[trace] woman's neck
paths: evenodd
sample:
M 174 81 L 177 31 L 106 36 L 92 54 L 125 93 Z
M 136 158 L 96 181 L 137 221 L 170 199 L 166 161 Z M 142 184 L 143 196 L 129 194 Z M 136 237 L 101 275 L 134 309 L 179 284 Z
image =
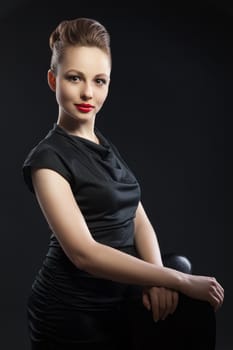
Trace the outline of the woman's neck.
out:
M 83 122 L 79 122 L 75 120 L 68 120 L 60 118 L 58 118 L 57 123 L 60 127 L 64 129 L 66 132 L 72 135 L 81 137 L 89 140 L 98 144 L 99 144 L 99 141 L 96 135 L 95 136 L 94 127 L 95 125 L 93 120 L 91 120 Z

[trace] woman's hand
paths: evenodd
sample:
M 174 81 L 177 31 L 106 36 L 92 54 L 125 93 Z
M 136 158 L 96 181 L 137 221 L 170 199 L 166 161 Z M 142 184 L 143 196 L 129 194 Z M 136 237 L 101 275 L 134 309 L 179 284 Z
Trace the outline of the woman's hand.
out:
M 178 292 L 166 288 L 160 287 L 149 287 L 143 289 L 142 300 L 144 305 L 147 309 L 152 311 L 152 313 L 154 321 L 163 320 L 170 314 L 174 314 L 173 313 L 176 309 L 178 302 Z
M 197 275 L 186 275 L 185 279 L 185 283 L 181 285 L 180 291 L 185 294 L 193 298 L 194 298 L 208 301 L 214 308 L 216 312 L 223 303 L 224 297 L 224 290 L 223 288 L 217 281 L 214 277 L 201 276 Z

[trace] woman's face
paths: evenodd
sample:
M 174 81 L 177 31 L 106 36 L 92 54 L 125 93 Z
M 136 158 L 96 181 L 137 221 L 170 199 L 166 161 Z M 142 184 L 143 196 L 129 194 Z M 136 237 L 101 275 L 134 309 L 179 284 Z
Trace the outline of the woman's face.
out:
M 107 96 L 109 87 L 111 67 L 110 59 L 107 54 L 98 48 L 94 47 L 86 47 L 70 46 L 65 49 L 62 60 L 57 67 L 57 74 L 54 81 L 55 85 L 53 90 L 56 92 L 56 98 L 59 105 L 59 118 L 72 118 L 81 121 L 92 119 L 101 108 Z

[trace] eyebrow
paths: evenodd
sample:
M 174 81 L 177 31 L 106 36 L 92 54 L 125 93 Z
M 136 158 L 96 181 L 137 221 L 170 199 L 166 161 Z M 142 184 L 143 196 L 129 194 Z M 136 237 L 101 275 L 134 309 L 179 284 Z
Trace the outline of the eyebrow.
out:
M 85 77 L 85 74 L 82 72 L 75 69 L 69 69 L 66 73 L 66 74 L 71 73 L 71 72 L 79 75 L 83 77 Z M 109 76 L 105 73 L 97 73 L 99 74 L 95 75 L 95 77 L 99 77 L 104 76 L 107 78 L 109 78 Z

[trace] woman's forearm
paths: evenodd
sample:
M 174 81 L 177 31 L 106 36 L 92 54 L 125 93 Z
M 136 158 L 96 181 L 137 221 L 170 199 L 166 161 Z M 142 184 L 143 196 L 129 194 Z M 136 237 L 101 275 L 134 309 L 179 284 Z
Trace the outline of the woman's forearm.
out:
M 185 281 L 185 274 L 174 270 L 150 263 L 105 245 L 93 241 L 92 246 L 88 249 L 89 253 L 86 256 L 73 258 L 73 262 L 77 267 L 82 269 L 101 278 L 109 279 L 117 282 L 150 286 L 161 286 L 179 290 L 183 279 Z
M 217 282 L 215 278 L 204 276 L 197 276 L 183 273 L 179 271 L 150 263 L 130 255 L 121 251 L 99 243 L 93 242 L 87 251 L 91 252 L 81 259 L 74 260 L 78 267 L 83 269 L 88 272 L 99 277 L 123 283 L 140 285 L 145 286 L 159 286 L 175 290 L 194 298 L 209 301 L 214 307 L 216 309 L 222 304 L 224 296 L 224 291 L 221 285 Z

